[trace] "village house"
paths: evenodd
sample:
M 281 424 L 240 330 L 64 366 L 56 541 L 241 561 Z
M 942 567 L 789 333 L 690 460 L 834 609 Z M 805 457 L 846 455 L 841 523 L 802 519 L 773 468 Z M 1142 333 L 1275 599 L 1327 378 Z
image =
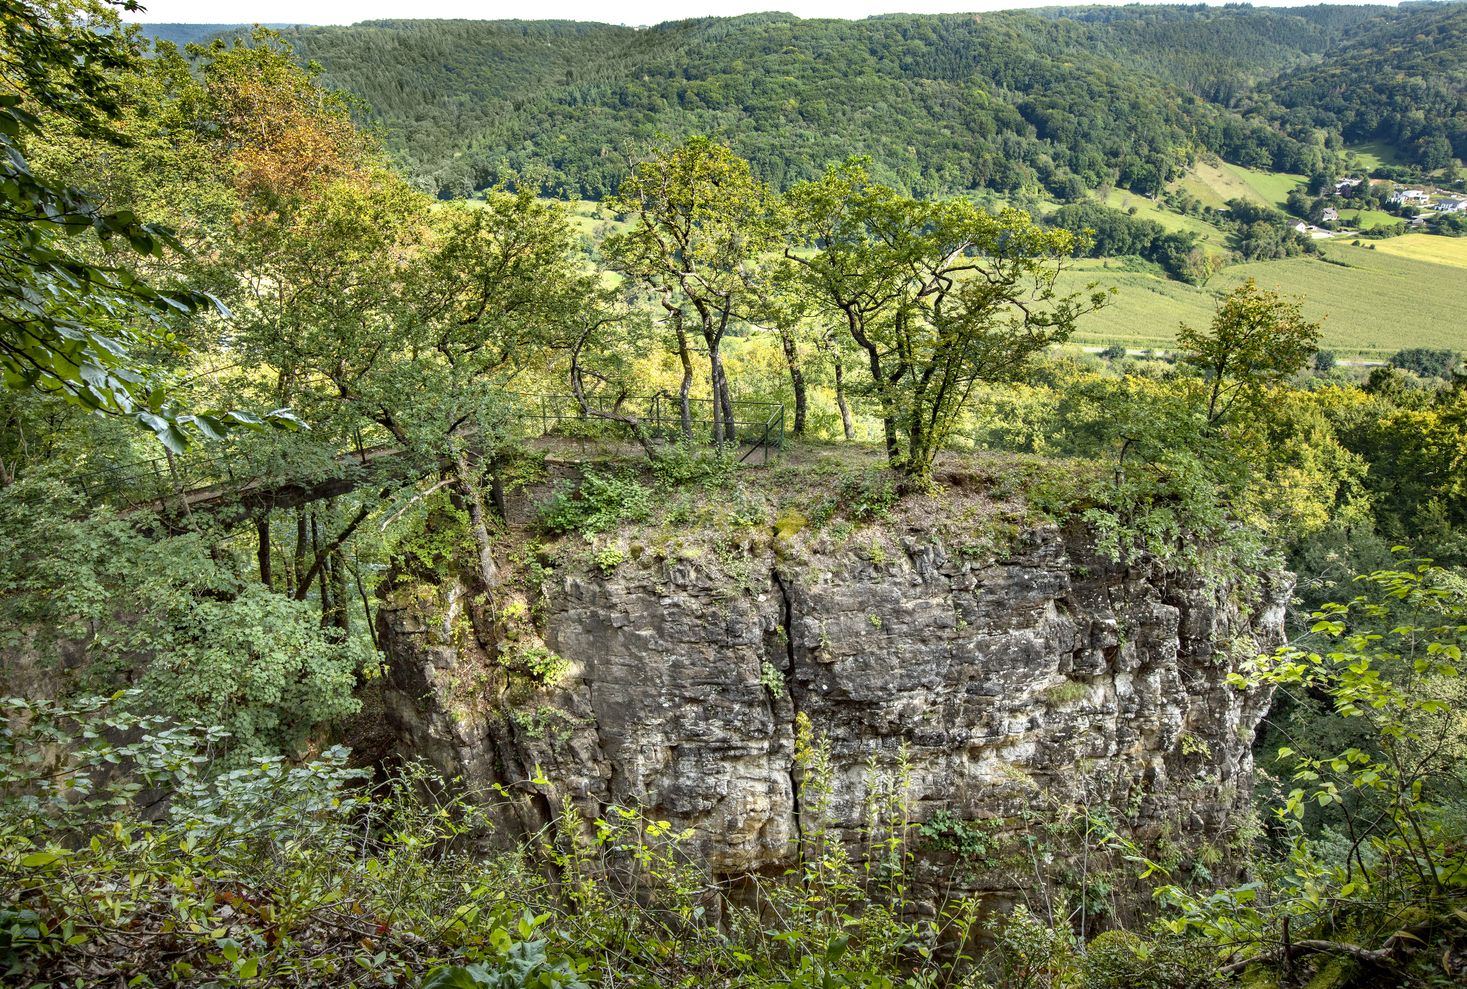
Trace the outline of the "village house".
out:
M 1400 190 L 1394 193 L 1391 197 L 1391 202 L 1401 204 L 1409 203 L 1426 204 L 1430 202 L 1430 196 L 1426 191 L 1413 189 L 1411 190 Z
M 1327 207 L 1322 211 L 1321 218 L 1321 223 L 1336 223 L 1339 219 L 1338 211 L 1334 208 Z
M 1306 223 L 1302 221 L 1294 225 L 1292 229 L 1301 234 L 1304 234 L 1315 240 L 1329 239 L 1334 236 L 1333 232 L 1324 228 Z
M 1441 213 L 1456 213 L 1467 212 L 1467 200 L 1449 200 L 1440 201 L 1433 206 L 1434 210 Z

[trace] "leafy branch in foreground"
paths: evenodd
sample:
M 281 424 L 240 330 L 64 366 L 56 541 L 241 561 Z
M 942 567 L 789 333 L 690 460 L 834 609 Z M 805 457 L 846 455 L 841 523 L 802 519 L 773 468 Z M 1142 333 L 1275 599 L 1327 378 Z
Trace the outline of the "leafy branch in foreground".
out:
M 142 221 L 129 210 L 106 211 L 83 192 L 37 176 L 24 151 L 25 137 L 44 138 L 43 114 L 67 116 L 88 129 L 116 110 L 117 95 L 106 74 L 137 56 L 123 35 L 76 30 L 67 19 L 26 3 L 7 2 L 0 6 L 0 64 L 5 68 L 0 91 L 0 371 L 7 387 L 36 390 L 95 412 L 128 417 L 155 433 L 170 451 L 181 452 L 193 434 L 216 439 L 228 429 L 300 428 L 301 422 L 284 408 L 261 416 L 243 412 L 181 413 L 156 375 L 142 368 L 139 350 L 181 351 L 171 321 L 225 311 L 211 296 L 193 290 L 156 288 L 117 261 L 124 245 L 141 258 L 158 258 L 182 246 L 166 229 Z M 92 235 L 88 249 L 78 248 L 77 238 Z
M 1326 697 L 1336 715 L 1355 728 L 1353 744 L 1318 752 L 1282 747 L 1278 757 L 1291 767 L 1293 785 L 1274 814 L 1288 842 L 1287 856 L 1258 881 L 1200 898 L 1172 885 L 1157 894 L 1180 912 L 1171 928 L 1199 933 L 1219 945 L 1233 970 L 1257 963 L 1289 965 L 1294 957 L 1311 953 L 1333 954 L 1380 967 L 1405 968 L 1414 950 L 1464 933 L 1463 897 L 1467 895 L 1467 826 L 1457 802 L 1463 782 L 1461 758 L 1467 743 L 1460 664 L 1467 633 L 1467 585 L 1461 575 L 1423 562 L 1411 569 L 1377 571 L 1361 578 L 1369 590 L 1348 603 L 1327 605 L 1315 614 L 1310 634 L 1323 640 L 1323 648 L 1286 647 L 1231 678 L 1240 689 L 1263 686 Z M 1338 810 L 1340 825 L 1318 837 L 1307 836 L 1300 822 L 1310 804 Z

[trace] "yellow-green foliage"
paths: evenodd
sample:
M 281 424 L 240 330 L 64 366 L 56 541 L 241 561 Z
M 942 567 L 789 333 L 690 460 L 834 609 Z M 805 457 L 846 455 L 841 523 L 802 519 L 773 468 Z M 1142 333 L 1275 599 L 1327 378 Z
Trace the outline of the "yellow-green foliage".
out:
M 794 506 L 787 506 L 780 511 L 774 520 L 775 536 L 779 539 L 789 539 L 803 530 L 809 525 L 809 520 L 802 510 Z

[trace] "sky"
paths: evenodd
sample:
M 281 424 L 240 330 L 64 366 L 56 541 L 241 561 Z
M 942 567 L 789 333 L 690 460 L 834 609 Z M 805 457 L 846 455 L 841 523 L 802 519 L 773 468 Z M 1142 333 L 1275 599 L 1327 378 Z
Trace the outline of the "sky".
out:
M 225 23 L 345 24 L 380 18 L 566 19 L 640 25 L 700 16 L 723 16 L 767 10 L 782 10 L 804 17 L 861 18 L 880 13 L 921 13 L 960 12 L 1060 5 L 1064 0 L 831 0 L 623 0 L 619 4 L 595 0 L 539 0 L 532 4 L 502 0 L 142 0 L 147 13 L 128 15 L 126 19 L 154 22 Z M 1262 5 L 1286 6 L 1294 4 L 1283 0 Z M 1073 2 L 1093 2 L 1097 0 L 1069 0 Z

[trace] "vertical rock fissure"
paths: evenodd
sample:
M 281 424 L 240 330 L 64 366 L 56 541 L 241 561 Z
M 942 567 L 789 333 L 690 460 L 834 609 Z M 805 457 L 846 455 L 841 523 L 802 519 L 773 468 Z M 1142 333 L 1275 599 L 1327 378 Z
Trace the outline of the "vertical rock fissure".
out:
M 793 821 L 797 857 L 803 854 L 803 839 L 800 780 L 795 739 L 798 731 L 797 724 L 800 708 L 797 690 L 795 632 L 793 625 L 793 604 L 789 590 L 777 568 L 772 568 L 771 572 L 774 584 L 780 594 L 782 605 L 781 620 L 786 651 L 785 690 L 789 698 L 791 707 L 790 728 L 792 748 L 788 771 L 791 793 Z M 771 697 L 771 715 L 775 712 Z

